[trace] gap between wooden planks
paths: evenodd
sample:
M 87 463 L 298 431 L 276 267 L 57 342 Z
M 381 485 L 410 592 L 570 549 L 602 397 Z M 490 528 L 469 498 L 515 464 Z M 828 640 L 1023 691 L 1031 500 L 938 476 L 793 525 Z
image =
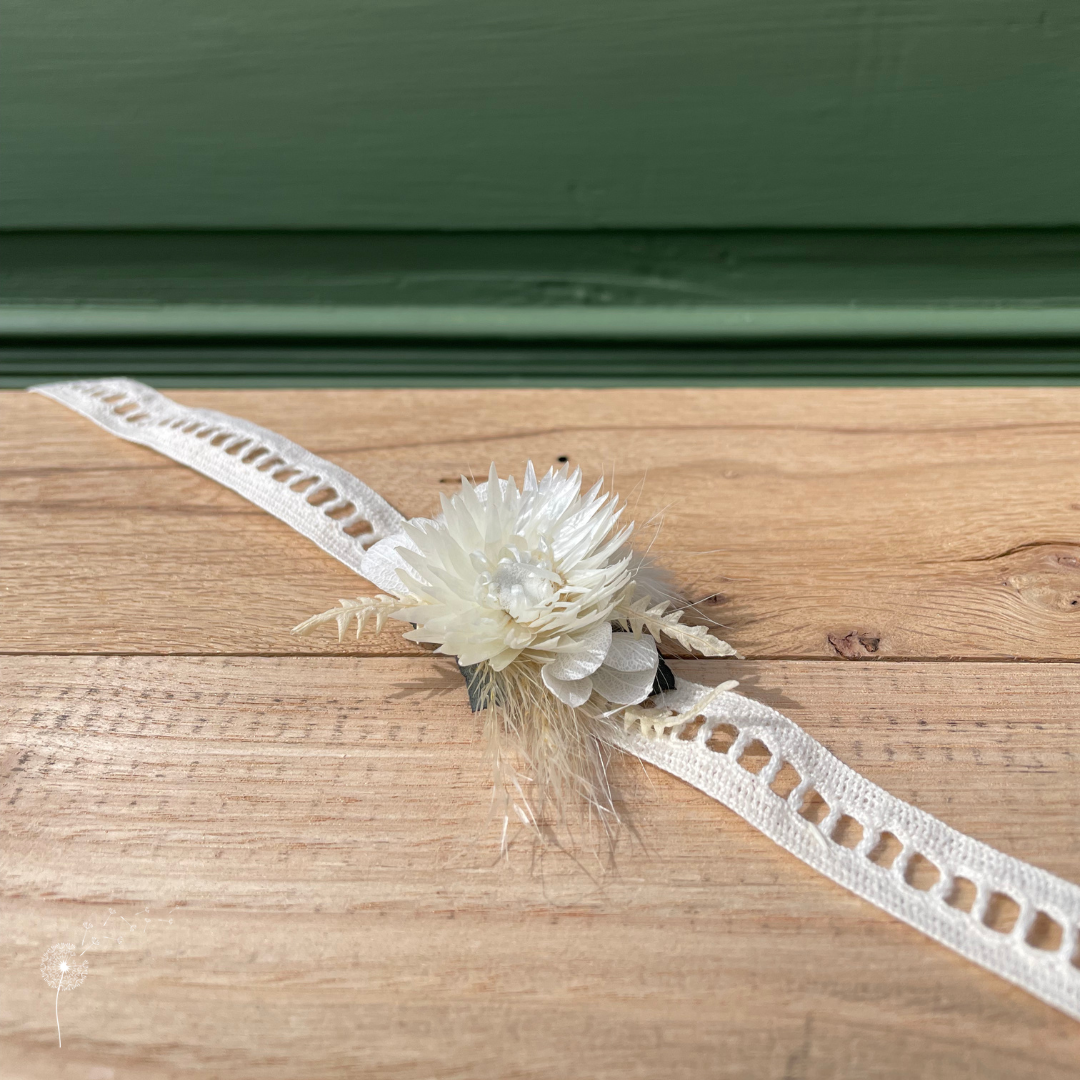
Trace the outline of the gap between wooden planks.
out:
M 616 762 L 627 822 L 607 866 L 587 841 L 572 852 L 539 851 L 521 836 L 500 864 L 478 731 L 448 662 L 423 658 L 393 635 L 373 644 L 296 643 L 286 627 L 362 583 L 286 528 L 217 486 L 34 396 L 1 396 L 5 640 L 4 658 L 4 922 L 14 928 L 5 966 L 5 1056 L 13 1077 L 58 1076 L 48 990 L 35 971 L 44 947 L 98 929 L 93 981 L 63 999 L 67 1068 L 119 1077 L 245 1076 L 1072 1076 L 1080 1043 L 1076 1025 L 820 879 L 725 810 L 666 775 Z M 263 422 L 355 471 L 408 513 L 428 513 L 459 472 L 567 456 L 592 472 L 612 469 L 639 522 L 669 504 L 655 549 L 696 595 L 710 595 L 731 639 L 749 656 L 1077 659 L 1077 391 L 255 392 L 175 395 Z M 746 691 L 783 710 L 872 780 L 1001 849 L 1080 881 L 1073 735 L 1080 673 L 1073 664 L 758 662 L 693 666 L 703 682 L 738 673 Z M 151 920 L 119 944 L 106 933 L 109 912 Z M 399 659 L 288 655 L 304 652 L 414 653 Z M 278 657 L 178 657 L 182 653 L 283 653 Z M 681 437 L 662 423 L 672 413 L 690 426 Z

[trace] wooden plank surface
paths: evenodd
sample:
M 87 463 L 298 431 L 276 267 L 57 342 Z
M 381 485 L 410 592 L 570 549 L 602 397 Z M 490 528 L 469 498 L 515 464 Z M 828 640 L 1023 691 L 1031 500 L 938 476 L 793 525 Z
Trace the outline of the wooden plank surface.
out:
M 810 871 L 723 808 L 668 775 L 620 761 L 614 770 L 626 822 L 609 863 L 584 840 L 575 851 L 538 851 L 526 834 L 515 835 L 507 862 L 500 862 L 480 737 L 450 662 L 438 659 L 81 657 L 5 657 L 5 751 L 18 761 L 5 782 L 5 915 L 16 941 L 6 957 L 7 1040 L 25 1077 L 56 1076 L 50 994 L 36 973 L 40 952 L 54 940 L 96 939 L 87 983 L 61 1000 L 66 1054 L 124 1075 L 335 1076 L 845 1077 L 1072 1076 L 1080 1047 L 1080 1026 L 925 939 Z M 1031 665 L 1017 685 L 1015 664 L 685 663 L 681 671 L 706 681 L 743 676 L 747 692 L 784 709 L 868 777 L 1003 849 L 1080 880 L 1080 760 L 1073 751 L 1079 665 Z
M 388 638 L 380 644 L 294 643 L 284 631 L 298 617 L 358 588 L 349 572 L 228 492 L 33 396 L 4 394 L 2 418 L 3 639 L 0 666 L 3 807 L 0 1075 L 13 1078 L 384 1077 L 1073 1077 L 1080 1052 L 1080 1026 L 823 880 L 726 810 L 672 777 L 621 759 L 612 764 L 625 818 L 612 851 L 580 831 L 559 850 L 518 832 L 501 860 L 480 733 L 451 664 Z M 1080 671 L 1076 606 L 1080 393 L 1071 390 L 861 391 L 182 393 L 177 398 L 234 412 L 275 428 L 355 471 L 409 514 L 427 513 L 458 472 L 567 456 L 593 472 L 606 467 L 643 519 L 670 503 L 655 547 L 686 588 L 727 597 L 715 607 L 748 661 L 683 661 L 679 671 L 706 682 L 737 676 L 747 693 L 782 710 L 874 782 L 998 848 L 1080 882 L 1080 758 L 1074 750 Z M 36 970 L 43 950 L 65 940 L 87 949 L 88 981 L 58 1002 L 65 1047 L 56 1049 L 52 993 Z
M 1080 388 L 1057 389 L 281 391 L 175 392 L 176 400 L 243 414 L 349 469 L 387 497 L 406 515 L 431 514 L 461 474 L 486 473 L 490 461 L 519 476 L 528 457 L 543 468 L 565 457 L 591 475 L 606 473 L 631 504 L 641 538 L 748 657 L 1080 658 Z M 304 616 L 366 589 L 356 576 L 238 496 L 144 448 L 124 443 L 35 394 L 0 394 L 2 556 L 7 572 L 5 650 L 30 652 L 277 653 L 344 651 L 327 637 L 297 643 L 287 630 Z M 393 634 L 361 643 L 363 653 L 419 653 Z

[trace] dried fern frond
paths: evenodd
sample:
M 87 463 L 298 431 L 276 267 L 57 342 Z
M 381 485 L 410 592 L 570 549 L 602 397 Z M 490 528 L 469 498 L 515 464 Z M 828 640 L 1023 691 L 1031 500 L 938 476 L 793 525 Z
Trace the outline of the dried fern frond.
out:
M 292 633 L 302 636 L 310 635 L 317 627 L 335 620 L 337 624 L 339 642 L 344 640 L 345 633 L 351 621 L 356 620 L 356 634 L 357 640 L 370 620 L 374 618 L 374 633 L 380 633 L 389 617 L 396 611 L 409 606 L 412 601 L 404 600 L 382 594 L 372 597 L 360 597 L 352 600 L 340 599 L 338 608 L 334 608 L 311 617 L 292 629 Z
M 683 610 L 668 611 L 670 601 L 663 601 L 650 607 L 651 596 L 642 595 L 616 612 L 617 616 L 628 624 L 633 632 L 638 636 L 645 628 L 658 642 L 662 635 L 672 639 L 685 649 L 706 657 L 740 656 L 729 643 L 711 635 L 706 626 L 693 626 L 682 623 Z
M 660 707 L 648 709 L 638 706 L 631 706 L 623 711 L 622 718 L 625 730 L 629 730 L 636 725 L 640 727 L 642 734 L 654 738 L 678 728 L 676 734 L 696 719 L 701 714 L 702 710 L 723 692 L 734 690 L 740 684 L 735 680 L 729 680 L 711 689 L 687 709 L 680 712 Z

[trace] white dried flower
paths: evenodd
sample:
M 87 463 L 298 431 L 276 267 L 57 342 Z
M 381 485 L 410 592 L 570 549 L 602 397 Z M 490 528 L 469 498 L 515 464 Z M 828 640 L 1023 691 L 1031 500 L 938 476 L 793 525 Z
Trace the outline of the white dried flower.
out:
M 612 621 L 628 603 L 633 585 L 633 556 L 626 544 L 634 526 L 618 527 L 623 508 L 597 484 L 582 495 L 581 471 L 552 470 L 539 481 L 530 462 L 520 492 L 512 478 L 501 482 L 492 464 L 488 482 L 474 486 L 463 478 L 461 494 L 442 499 L 442 514 L 434 519 L 412 519 L 402 534 L 382 540 L 368 551 L 361 568 L 366 577 L 404 603 L 393 617 L 416 624 L 405 638 L 437 645 L 436 652 L 452 655 L 465 667 L 485 663 L 496 673 L 518 660 L 539 664 L 544 685 L 558 700 L 575 708 L 584 704 L 593 693 L 618 706 L 639 702 L 650 694 L 659 660 L 653 638 L 612 631 Z
M 436 646 L 436 652 L 454 656 L 465 675 L 474 709 L 485 708 L 489 751 L 505 790 L 521 793 L 523 781 L 535 784 L 542 797 L 564 806 L 569 797 L 579 797 L 610 821 L 614 816 L 602 751 L 614 714 L 645 700 L 657 685 L 671 687 L 672 674 L 661 667 L 656 641 L 663 636 L 692 651 L 708 655 L 734 655 L 734 650 L 701 627 L 687 627 L 655 570 L 645 571 L 628 546 L 633 526 L 619 522 L 624 508 L 597 484 L 582 494 L 581 470 L 551 470 L 539 481 L 529 462 L 520 491 L 512 478 L 500 480 L 493 464 L 487 482 L 475 485 L 463 478 L 461 493 L 442 500 L 442 514 L 432 519 L 411 519 L 400 533 L 377 542 L 364 554 L 359 571 L 385 594 L 348 600 L 294 628 L 303 635 L 326 623 L 336 623 L 340 639 L 354 620 L 358 633 L 373 619 L 377 633 L 388 617 L 414 624 L 404 637 Z M 513 810 L 521 819 L 539 820 L 522 795 L 526 810 L 515 801 Z M 506 745 L 527 771 L 519 774 L 507 763 Z

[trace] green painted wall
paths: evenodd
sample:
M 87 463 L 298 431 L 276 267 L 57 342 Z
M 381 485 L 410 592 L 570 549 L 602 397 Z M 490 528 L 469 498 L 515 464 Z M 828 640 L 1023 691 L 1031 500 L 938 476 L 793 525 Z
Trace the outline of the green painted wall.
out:
M 1071 0 L 491 0 L 2 0 L 4 60 L 0 70 L 0 226 L 12 228 L 657 228 L 1080 225 L 1080 4 Z

